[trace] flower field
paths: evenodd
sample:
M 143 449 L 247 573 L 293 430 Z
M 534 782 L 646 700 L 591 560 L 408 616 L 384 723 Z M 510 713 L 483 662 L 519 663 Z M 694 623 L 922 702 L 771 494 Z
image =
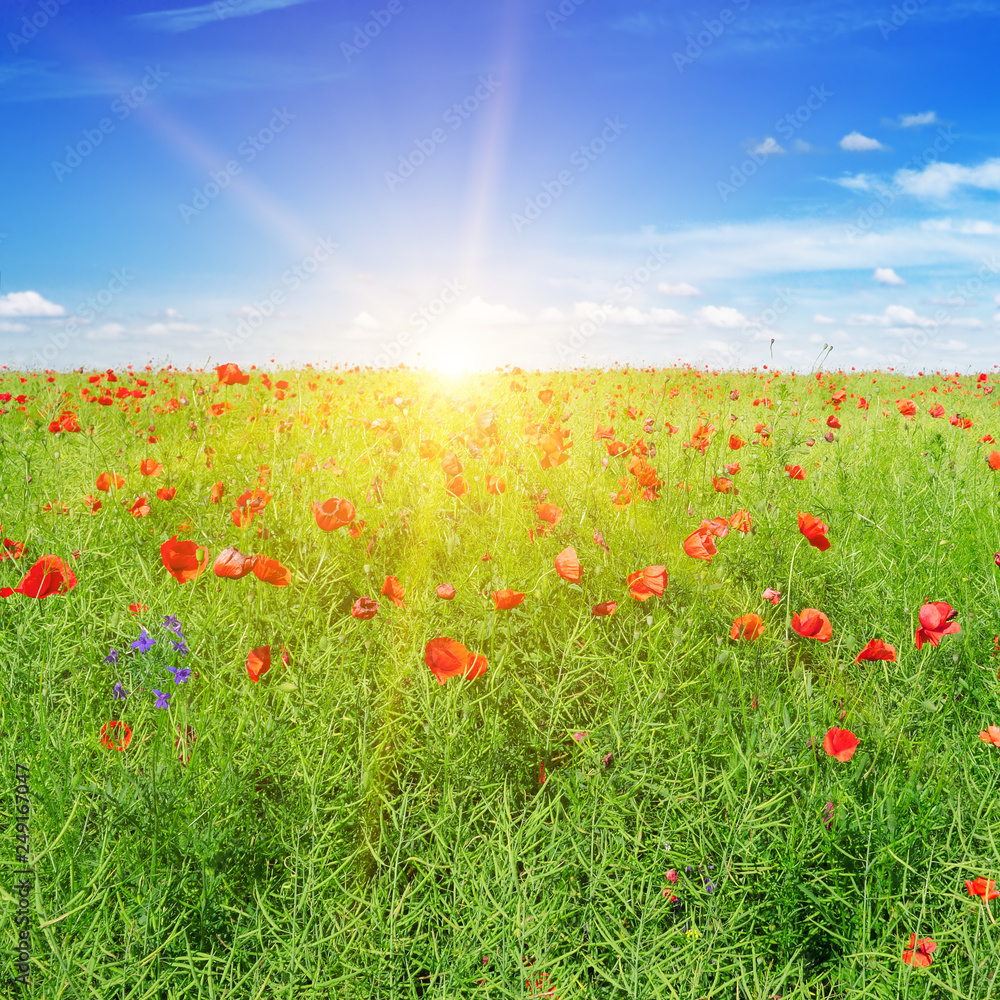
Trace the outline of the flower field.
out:
M 0 754 L 11 789 L 17 764 L 31 770 L 31 994 L 48 998 L 523 998 L 1000 997 L 994 880 L 1000 880 L 1000 658 L 1000 412 L 997 374 L 615 368 L 541 373 L 513 368 L 449 379 L 409 369 L 303 368 L 284 372 L 217 367 L 0 374 Z M 17 975 L 15 895 L 4 885 L 5 979 Z M 13 846 L 16 820 L 5 790 L 4 825 Z

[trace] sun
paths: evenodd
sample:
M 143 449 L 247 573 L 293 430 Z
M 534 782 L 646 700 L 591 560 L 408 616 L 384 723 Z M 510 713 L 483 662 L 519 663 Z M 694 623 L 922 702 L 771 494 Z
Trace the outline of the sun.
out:
M 452 378 L 491 368 L 488 346 L 482 342 L 481 334 L 451 332 L 446 334 L 438 334 L 429 342 L 423 346 L 420 355 L 422 365 L 443 375 Z

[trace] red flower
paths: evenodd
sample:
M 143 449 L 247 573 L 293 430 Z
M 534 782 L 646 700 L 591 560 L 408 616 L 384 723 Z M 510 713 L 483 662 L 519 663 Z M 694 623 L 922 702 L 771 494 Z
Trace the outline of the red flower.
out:
M 808 513 L 798 512 L 798 523 L 800 532 L 804 535 L 811 545 L 824 552 L 830 548 L 831 542 L 826 536 L 829 527 L 813 515 Z
M 729 526 L 733 529 L 745 534 L 751 531 L 752 527 L 752 521 L 751 517 L 746 509 L 741 509 L 732 515 L 729 519 Z
M 705 521 L 701 526 L 689 535 L 683 542 L 683 550 L 690 557 L 710 562 L 718 552 L 713 539 L 713 532 L 709 529 L 704 527 Z
M 843 763 L 849 761 L 853 755 L 859 742 L 855 734 L 848 730 L 831 727 L 824 737 L 823 746 L 826 753 Z
M 387 576 L 381 591 L 383 595 L 388 597 L 393 604 L 398 607 L 406 607 L 403 598 L 405 594 L 404 589 L 399 582 L 394 576 Z
M 1000 451 L 992 450 L 987 458 L 987 462 L 994 471 L 1000 470 Z
M 988 726 L 987 730 L 979 732 L 979 737 L 982 741 L 996 746 L 1000 746 L 1000 727 L 994 726 Z
M 492 592 L 492 597 L 495 603 L 495 610 L 509 610 L 519 605 L 525 597 L 524 593 L 516 592 L 510 588 L 506 588 L 502 590 Z
M 657 565 L 644 568 L 629 575 L 626 581 L 632 595 L 636 600 L 644 601 L 653 596 L 662 597 L 668 582 L 668 576 L 665 565 Z
M 944 417 L 945 413 L 944 407 L 940 404 L 937 404 L 928 411 L 930 416 L 936 418 L 940 418 Z
M 763 619 L 755 613 L 749 613 L 736 618 L 733 624 L 730 637 L 734 639 L 742 638 L 749 641 L 759 638 L 765 629 Z
M 96 482 L 96 487 L 99 491 L 108 492 L 113 484 L 116 489 L 120 488 L 125 485 L 125 480 L 116 474 L 104 472 L 98 476 Z
M 95 499 L 92 494 L 89 494 L 84 497 L 84 504 L 89 508 L 92 515 L 97 513 L 103 506 L 102 501 Z
M 735 487 L 733 481 L 725 477 L 718 477 L 713 474 L 712 479 L 713 486 L 716 491 L 723 493 L 732 493 L 736 495 L 740 492 Z
M 617 606 L 617 602 L 613 601 L 608 601 L 597 604 L 592 607 L 592 616 L 609 616 L 615 613 Z
M 235 385 L 233 384 L 248 385 L 251 376 L 242 372 L 237 364 L 233 363 L 221 364 L 215 368 L 220 383 L 224 385 Z
M 733 450 L 737 450 L 745 445 L 745 441 L 736 435 L 731 435 L 729 439 L 729 447 Z
M 916 404 L 911 400 L 897 400 L 896 402 L 897 408 L 902 416 L 907 417 L 913 417 L 916 412 Z
M 252 570 L 255 576 L 263 582 L 279 587 L 288 586 L 291 582 L 291 571 L 275 559 L 262 555 L 256 555 L 254 559 Z
M 456 589 L 451 584 L 445 583 L 439 585 L 435 588 L 437 596 L 438 596 L 442 599 L 451 600 L 456 596 Z
M 804 480 L 806 477 L 806 473 L 802 466 L 797 464 L 795 465 L 786 465 L 785 470 L 791 479 L 800 480 Z
M 425 647 L 425 662 L 437 679 L 439 685 L 444 685 L 450 677 L 461 675 L 470 680 L 486 673 L 488 666 L 487 658 L 481 654 L 474 654 L 458 641 L 444 637 L 430 639 Z
M 487 492 L 494 495 L 500 495 L 504 493 L 506 489 L 506 484 L 504 478 L 491 474 L 487 474 L 486 481 Z
M 559 576 L 571 583 L 578 583 L 582 575 L 582 568 L 574 548 L 570 545 L 554 558 L 554 566 Z
M 123 751 L 127 748 L 131 740 L 132 735 L 130 727 L 125 723 L 117 720 L 113 720 L 106 723 L 101 730 L 101 743 L 105 748 Z M 110 731 L 119 729 L 124 730 L 120 737 L 120 743 L 116 742 Z
M 213 571 L 215 575 L 223 578 L 240 579 L 252 573 L 257 557 L 245 555 L 235 547 L 231 546 L 220 552 L 213 565 Z
M 547 503 L 538 504 L 534 509 L 541 520 L 545 521 L 550 525 L 555 526 L 563 516 L 563 510 L 555 505 Z
M 354 520 L 356 512 L 354 506 L 347 500 L 334 497 L 322 503 L 313 503 L 313 510 L 317 525 L 324 531 L 336 530 L 348 524 Z
M 463 476 L 460 474 L 454 476 L 447 481 L 445 486 L 446 492 L 456 497 L 461 497 L 467 493 L 468 488 Z
M 965 884 L 970 897 L 977 895 L 982 896 L 984 900 L 990 900 L 994 898 L 1000 897 L 1000 891 L 994 890 L 995 880 L 978 877 L 973 881 L 966 880 Z
M 777 606 L 781 598 L 781 593 L 768 586 L 761 595 L 764 600 L 768 600 L 775 606 Z
M 194 579 L 201 574 L 207 565 L 210 556 L 207 547 L 199 546 L 194 541 L 178 541 L 176 535 L 161 544 L 161 559 L 165 568 L 178 582 L 182 584 Z M 203 550 L 204 556 L 199 563 L 198 552 Z
M 916 631 L 915 636 L 916 649 L 921 649 L 924 642 L 929 641 L 934 647 L 938 646 L 942 637 L 948 634 L 956 634 L 960 632 L 960 625 L 951 619 L 956 617 L 958 612 L 951 607 L 947 602 L 933 602 L 922 606 L 919 613 L 920 625 Z
M 271 649 L 269 645 L 252 649 L 248 655 L 246 666 L 248 674 L 252 682 L 257 683 L 260 679 L 271 668 Z M 281 661 L 287 666 L 288 662 L 288 655 L 284 647 L 282 647 Z
M 832 627 L 826 615 L 816 609 L 806 608 L 799 613 L 793 614 L 791 626 L 795 632 L 804 637 L 813 638 L 821 642 L 828 642 L 832 636 Z
M 148 516 L 152 510 L 149 506 L 147 496 L 139 496 L 133 503 L 128 512 L 135 518 Z
M 158 499 L 166 501 L 172 500 L 176 493 L 176 488 L 171 486 L 172 487 L 162 487 L 158 489 L 156 495 Z
M 932 954 L 938 945 L 928 937 L 917 941 L 915 933 L 911 934 L 910 949 L 904 950 L 902 957 L 904 963 L 920 967 L 929 967 L 932 962 Z
M 359 597 L 352 606 L 351 613 L 352 617 L 359 619 L 366 620 L 373 619 L 376 615 L 378 610 L 379 604 L 376 600 L 368 597 Z
M 62 559 L 53 555 L 46 555 L 39 558 L 24 576 L 16 588 L 0 587 L 0 597 L 7 597 L 17 593 L 34 598 L 42 599 L 55 594 L 64 594 L 75 587 L 77 583 L 75 575 L 71 569 L 65 565 Z
M 225 484 L 221 481 L 217 481 L 210 490 L 210 498 L 212 503 L 219 503 L 225 492 Z
M 148 610 L 147 606 L 138 602 L 128 604 L 128 609 L 132 615 L 137 615 L 147 610 Z
M 883 661 L 894 662 L 896 659 L 896 649 L 891 645 L 886 643 L 879 639 L 872 639 L 857 656 L 855 662 L 857 663 L 863 660 L 868 661 Z
M 162 464 L 152 459 L 143 459 L 140 463 L 140 471 L 143 476 L 158 476 L 162 471 Z

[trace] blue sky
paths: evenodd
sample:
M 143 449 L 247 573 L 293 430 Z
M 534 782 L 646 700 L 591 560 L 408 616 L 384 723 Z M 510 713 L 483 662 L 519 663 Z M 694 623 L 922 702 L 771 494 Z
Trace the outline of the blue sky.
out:
M 855 4 L 851 2 L 528 0 L 476 5 L 438 0 L 231 0 L 183 5 L 161 0 L 6 0 L 2 14 L 0 111 L 5 127 L 0 223 L 0 362 L 58 369 L 170 360 L 176 364 L 340 362 L 461 367 L 687 362 L 740 367 L 764 363 L 807 369 L 828 343 L 836 366 L 970 369 L 994 366 L 1000 323 L 1000 110 L 996 98 L 1000 0 Z

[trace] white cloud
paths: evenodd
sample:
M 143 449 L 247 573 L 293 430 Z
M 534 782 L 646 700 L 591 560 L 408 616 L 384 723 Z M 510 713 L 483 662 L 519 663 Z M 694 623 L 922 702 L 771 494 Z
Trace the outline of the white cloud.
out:
M 839 145 L 843 150 L 857 152 L 874 150 L 887 148 L 877 140 L 867 137 L 856 131 L 843 137 L 840 141 Z
M 778 144 L 774 138 L 769 136 L 757 145 L 749 148 L 750 153 L 756 155 L 763 155 L 782 154 L 786 152 L 785 149 Z
M 161 322 L 148 325 L 145 329 L 146 333 L 153 336 L 163 336 L 172 333 L 196 332 L 201 329 L 200 325 L 183 322 L 172 321 L 164 323 Z
M 574 313 L 577 319 L 585 318 L 598 319 L 603 323 L 634 326 L 679 326 L 685 322 L 685 316 L 671 309 L 652 308 L 647 313 L 633 306 L 620 307 L 613 305 L 609 308 L 595 302 L 585 301 L 574 303 Z
M 933 124 L 938 124 L 939 122 L 934 111 L 906 115 L 900 115 L 899 126 L 905 128 Z
M 819 324 L 833 324 L 837 321 L 833 318 L 818 313 L 813 316 L 813 322 Z
M 932 163 L 921 171 L 902 169 L 895 174 L 895 181 L 904 192 L 923 199 L 940 200 L 946 199 L 958 188 L 964 186 L 1000 192 L 1000 158 L 992 158 L 975 167 L 970 167 L 949 163 Z
M 684 282 L 674 285 L 664 282 L 660 282 L 657 287 L 658 291 L 665 295 L 685 297 L 693 297 L 700 296 L 704 293 L 689 283 Z
M 930 219 L 922 221 L 921 226 L 925 230 L 949 232 L 955 232 L 965 235 L 1000 235 L 1000 225 L 986 220 L 968 220 L 954 221 L 948 217 L 943 219 Z
M 494 304 L 488 303 L 479 296 L 475 296 L 472 300 L 459 306 L 454 312 L 452 325 L 485 326 L 499 326 L 520 325 L 526 323 L 528 318 L 524 313 L 502 304 Z
M 244 17 L 298 5 L 311 0 L 215 0 L 215 2 L 177 9 L 157 11 L 134 15 L 129 19 L 139 24 L 157 30 L 173 33 L 180 33 L 233 17 Z
M 871 175 L 862 173 L 852 176 L 846 176 L 834 179 L 833 182 L 851 190 L 860 191 L 867 191 L 872 190 L 873 182 Z
M 816 151 L 816 147 L 801 139 L 794 139 L 793 146 L 796 151 L 802 153 L 806 153 Z
M 946 326 L 970 329 L 979 329 L 983 327 L 982 321 L 975 317 L 956 318 L 947 316 L 940 320 L 920 315 L 912 308 L 901 305 L 890 305 L 880 314 L 851 314 L 847 321 L 850 326 L 875 326 L 903 330 L 918 328 L 935 328 L 939 326 Z
M 723 306 L 706 306 L 697 311 L 696 315 L 704 322 L 711 326 L 724 329 L 732 329 L 741 328 L 747 325 L 749 321 L 744 315 L 734 308 Z
M 0 316 L 11 317 L 53 317 L 66 315 L 65 309 L 61 306 L 48 301 L 35 291 L 13 292 L 0 296 Z
M 93 340 L 117 340 L 121 338 L 121 334 L 125 331 L 125 327 L 118 323 L 107 323 L 87 332 L 84 339 Z
M 900 277 L 892 268 L 887 268 L 877 267 L 873 274 L 873 280 L 881 284 L 898 286 L 906 284 L 905 280 Z
M 0 333 L 21 333 L 26 332 L 30 329 L 27 325 L 20 323 L 14 323 L 6 321 L 0 321 Z

